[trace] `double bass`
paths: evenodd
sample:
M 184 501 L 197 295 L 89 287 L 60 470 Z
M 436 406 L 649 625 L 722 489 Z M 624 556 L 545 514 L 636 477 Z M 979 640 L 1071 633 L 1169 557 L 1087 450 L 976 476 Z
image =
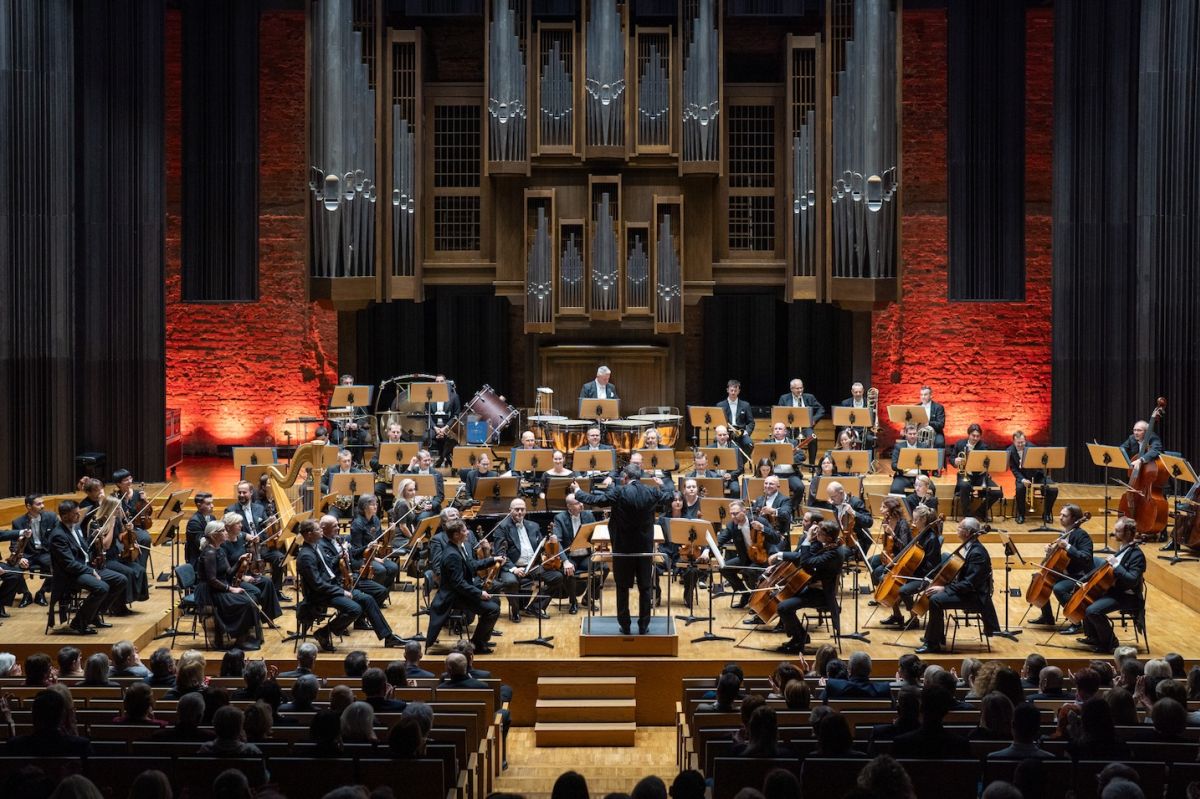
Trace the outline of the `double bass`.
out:
M 1039 608 L 1044 607 L 1052 595 L 1052 590 L 1058 578 L 1071 579 L 1066 571 L 1070 559 L 1066 548 L 1055 545 L 1064 542 L 1071 532 L 1090 520 L 1091 512 L 1087 512 L 1050 545 L 1054 548 L 1046 555 L 1032 579 L 1025 595 L 1026 603 Z
M 1158 459 L 1140 462 L 1131 468 L 1129 476 L 1129 488 L 1122 496 L 1119 507 L 1120 515 L 1135 519 L 1137 530 L 1143 535 L 1160 533 L 1166 529 L 1169 517 L 1169 507 L 1163 491 L 1169 476 Z M 1159 397 L 1149 419 L 1145 442 L 1153 432 L 1157 421 L 1164 416 L 1167 402 L 1164 397 Z
M 927 592 L 928 588 L 935 587 L 945 587 L 951 583 L 966 564 L 965 551 L 968 546 L 982 535 L 991 531 L 991 526 L 983 525 L 981 529 L 966 540 L 962 542 L 929 578 L 927 588 L 916 596 L 913 604 L 912 613 L 916 616 L 925 616 L 930 607 L 930 596 Z

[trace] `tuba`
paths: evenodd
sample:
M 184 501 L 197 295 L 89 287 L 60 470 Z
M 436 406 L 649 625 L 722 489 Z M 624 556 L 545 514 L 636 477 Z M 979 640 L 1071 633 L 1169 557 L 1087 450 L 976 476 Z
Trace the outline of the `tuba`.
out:
M 919 428 L 917 434 L 917 447 L 927 449 L 933 447 L 935 439 L 936 433 L 933 427 L 927 424 Z

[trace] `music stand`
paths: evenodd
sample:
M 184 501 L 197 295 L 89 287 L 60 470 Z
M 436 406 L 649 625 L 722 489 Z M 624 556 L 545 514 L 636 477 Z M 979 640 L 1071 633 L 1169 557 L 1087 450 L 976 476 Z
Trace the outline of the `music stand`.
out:
M 634 453 L 641 453 L 643 457 L 643 466 L 649 470 L 657 470 L 665 472 L 674 471 L 677 467 L 674 451 L 669 449 L 636 449 Z
M 355 385 L 343 386 L 339 385 L 334 390 L 329 404 L 329 408 L 358 407 L 371 407 L 374 387 L 369 385 Z
M 840 483 L 843 487 L 847 496 L 861 496 L 863 482 L 863 478 L 859 476 L 831 476 L 823 475 L 818 480 L 816 497 L 823 497 L 827 496 L 827 489 L 830 484 L 835 482 Z
M 1123 468 L 1128 472 L 1131 467 L 1127 453 L 1120 446 L 1104 445 L 1097 442 L 1085 444 L 1094 465 L 1101 467 L 1105 470 L 1105 502 L 1104 506 L 1105 528 L 1105 544 L 1098 552 L 1111 555 L 1115 552 L 1109 545 L 1110 486 L 1111 480 L 1109 469 L 1118 467 Z
M 398 481 L 405 478 L 415 480 L 417 495 L 432 498 L 437 496 L 437 479 L 435 475 L 429 474 L 419 474 L 408 473 L 395 476 L 394 481 Z M 393 491 L 395 494 L 395 482 L 394 482 Z
M 796 445 L 789 443 L 758 443 L 753 446 L 751 453 L 751 470 L 756 472 L 758 463 L 765 458 L 769 460 L 773 466 L 777 463 L 792 465 Z
M 870 458 L 870 453 L 865 450 L 850 450 L 836 449 L 829 453 L 834 462 L 835 468 L 840 474 L 853 475 L 864 475 L 868 470 Z
M 551 477 L 546 485 L 545 498 L 547 511 L 565 509 L 565 499 L 567 494 L 571 493 L 570 487 L 575 478 L 570 476 L 562 477 Z
M 758 499 L 763 493 L 763 482 L 766 478 L 750 477 L 744 477 L 742 480 L 742 497 L 744 502 L 752 503 Z
M 707 456 L 709 468 L 714 471 L 725 471 L 732 474 L 737 472 L 739 468 L 738 461 L 738 450 L 732 447 L 705 447 L 698 450 Z M 729 459 L 733 463 L 726 463 Z
M 721 578 L 721 571 L 725 566 L 725 560 L 719 546 L 711 533 L 706 533 L 707 547 L 711 560 L 716 562 L 717 568 L 710 571 L 708 595 L 708 619 L 707 630 L 699 637 L 692 639 L 692 643 L 698 643 L 712 641 L 733 641 L 735 638 L 715 635 L 713 631 L 713 597 L 719 587 L 723 594 L 723 586 L 719 586 L 718 582 Z
M 1184 457 L 1161 453 L 1159 460 L 1160 468 L 1167 468 L 1172 480 L 1172 491 L 1175 501 L 1175 526 L 1178 527 L 1179 511 L 1181 498 L 1178 488 L 1179 480 L 1194 483 L 1198 480 L 1195 470 Z M 1173 538 L 1172 554 L 1168 556 L 1160 555 L 1159 559 L 1167 560 L 1170 566 L 1180 562 L 1200 560 L 1200 558 L 1179 555 L 1181 540 L 1177 532 L 1173 530 Z
M 420 549 L 421 544 L 432 538 L 433 532 L 440 524 L 441 516 L 436 514 L 420 521 L 409 540 L 408 544 L 409 548 L 403 564 L 398 564 L 400 573 L 407 574 L 409 569 L 409 562 Z M 415 610 L 412 615 L 416 618 L 416 632 L 408 640 L 421 641 L 427 640 L 421 631 L 421 615 L 428 611 L 422 611 L 420 606 L 423 593 L 420 586 L 421 577 L 417 576 L 414 580 L 414 598 Z
M 997 530 L 998 536 L 1003 544 L 1005 560 L 1005 587 L 1004 591 L 1005 603 L 1005 617 L 1003 629 L 1004 637 L 1014 640 L 1016 636 L 1022 633 L 1023 629 L 1012 630 L 1009 626 L 1010 614 L 1009 608 L 1010 588 L 1010 575 L 1012 568 L 1011 559 L 1014 554 L 1022 565 L 1026 564 L 1009 532 L 1005 530 Z
M 357 496 L 362 494 L 373 493 L 374 487 L 373 475 L 368 472 L 342 472 L 331 476 L 329 493 L 333 495 L 350 495 Z
M 238 468 L 240 474 L 244 466 L 256 466 L 262 464 L 275 464 L 277 460 L 277 452 L 275 448 L 269 447 L 232 447 L 233 464 Z
M 620 418 L 619 409 L 620 399 L 580 398 L 578 418 L 583 419 L 609 420 Z
M 942 466 L 943 450 L 935 448 L 903 447 L 900 451 L 897 466 L 902 472 L 914 469 L 920 472 L 938 471 Z
M 429 382 L 410 383 L 408 401 L 412 403 L 422 403 L 426 404 L 440 402 L 445 403 L 449 402 L 449 383 Z M 336 404 L 331 401 L 331 405 Z
M 543 472 L 553 466 L 553 449 L 526 449 L 520 448 L 515 451 L 513 462 L 510 467 L 514 473 L 530 473 Z
M 1046 490 L 1049 484 L 1051 470 L 1065 468 L 1067 447 L 1036 447 L 1030 446 L 1025 449 L 1021 465 L 1022 469 L 1029 469 L 1036 468 L 1042 470 L 1043 510 L 1043 520 L 1051 510 L 1045 506 L 1046 498 Z M 1033 529 L 1032 532 L 1057 532 L 1057 529 L 1048 525 L 1043 521 L 1042 525 Z
M 713 529 L 712 522 L 702 519 L 670 518 L 665 533 L 669 542 L 678 546 L 700 546 L 711 534 Z M 687 616 L 677 615 L 675 618 L 684 622 L 686 627 L 695 621 L 708 621 L 711 617 L 698 617 L 693 614 L 695 603 L 689 603 L 693 607 L 689 607 L 689 612 Z M 690 559 L 688 567 L 694 569 L 698 568 L 695 559 Z
M 481 455 L 486 454 L 494 465 L 498 459 L 491 447 L 481 446 L 458 445 L 453 449 L 451 460 L 453 469 L 460 470 L 475 468 Z
M 874 417 L 869 408 L 835 406 L 832 410 L 832 421 L 835 428 L 851 427 L 856 428 L 869 428 L 874 426 Z
M 519 478 L 515 476 L 498 476 L 496 477 L 481 477 L 477 481 L 472 498 L 480 505 L 480 512 L 485 514 L 498 513 L 507 513 L 511 500 L 519 496 Z
M 923 406 L 919 405 L 889 405 L 887 408 L 889 420 L 903 428 L 907 424 L 915 424 L 919 426 L 927 424 L 929 420 L 928 415 Z
M 728 425 L 725 413 L 719 406 L 688 406 L 688 419 L 693 431 L 693 444 L 698 445 L 699 431 L 704 430 L 706 445 L 711 439 L 711 435 L 716 426 Z M 710 460 L 710 466 L 714 469 L 718 468 Z
M 723 527 L 729 517 L 731 504 L 739 500 L 710 497 L 703 497 L 701 503 L 700 518 L 710 522 L 719 528 Z
M 188 488 L 170 493 L 156 515 L 158 519 L 166 518 L 168 514 L 173 514 L 181 512 L 184 503 L 191 495 L 194 489 Z
M 599 450 L 577 450 L 572 453 L 572 468 L 577 472 L 589 475 L 595 472 L 612 473 L 616 468 L 615 450 L 609 449 L 601 449 Z
M 808 407 L 780 406 L 772 406 L 771 413 L 771 426 L 782 422 L 789 431 L 794 431 L 812 427 L 812 409 Z
M 684 485 L 687 480 L 695 480 L 698 488 L 705 496 L 723 496 L 724 492 L 724 484 L 721 478 L 699 477 L 678 477 L 677 484 L 680 492 L 682 493 Z
M 417 456 L 420 446 L 420 442 L 387 442 L 379 445 L 379 449 L 376 458 L 380 465 L 389 465 L 407 468 L 413 458 Z

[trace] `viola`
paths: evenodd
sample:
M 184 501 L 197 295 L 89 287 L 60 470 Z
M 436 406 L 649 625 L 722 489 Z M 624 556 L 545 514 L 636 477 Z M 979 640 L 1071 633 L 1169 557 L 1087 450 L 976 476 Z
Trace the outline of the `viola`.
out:
M 1059 537 L 1052 545 L 1032 579 L 1025 596 L 1027 602 L 1034 607 L 1044 607 L 1052 595 L 1053 586 L 1060 577 L 1064 577 L 1070 560 L 1064 543 L 1069 534 L 1091 518 L 1091 513 L 1087 512 Z
M 562 544 L 558 541 L 557 537 L 552 534 L 547 539 L 543 547 L 543 566 L 545 570 L 558 570 L 562 568 Z
M 13 551 L 6 561 L 9 566 L 17 567 L 23 556 L 23 551 L 29 541 L 32 537 L 32 531 L 27 529 L 21 533 Z
M 892 564 L 895 552 L 896 540 L 896 536 L 893 527 L 886 522 L 882 524 L 881 551 L 880 561 L 883 566 L 888 567 Z
M 1144 535 L 1161 533 L 1166 528 L 1169 518 L 1169 507 L 1163 491 L 1169 476 L 1156 459 L 1141 462 L 1131 468 L 1129 478 L 1129 488 L 1122 496 L 1119 507 L 1120 514 L 1134 519 L 1139 533 Z M 1147 437 L 1153 433 L 1157 421 L 1164 417 L 1167 402 L 1164 397 L 1159 397 L 1148 423 Z
M 765 532 L 764 525 L 756 520 L 750 523 L 751 532 L 750 539 L 750 544 L 747 551 L 749 557 L 753 563 L 760 565 L 767 563 L 769 556 L 766 547 Z

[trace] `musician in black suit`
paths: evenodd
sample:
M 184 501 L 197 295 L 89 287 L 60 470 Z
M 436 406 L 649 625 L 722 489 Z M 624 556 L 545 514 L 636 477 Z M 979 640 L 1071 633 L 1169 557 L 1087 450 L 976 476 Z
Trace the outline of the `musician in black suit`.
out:
M 753 503 L 751 507 L 751 514 L 756 517 L 761 517 L 770 521 L 782 540 L 786 541 L 792 525 L 793 504 L 790 499 L 779 490 L 780 486 L 779 478 L 773 474 L 763 479 L 762 493 Z
M 968 456 L 971 452 L 989 450 L 988 445 L 982 439 L 982 429 L 978 423 L 972 423 L 968 428 L 968 438 L 956 442 L 951 449 L 950 457 L 958 470 L 956 491 L 958 496 L 959 512 L 961 516 L 974 515 L 982 522 L 988 519 L 992 505 L 1002 498 L 1002 489 L 991 479 L 989 472 L 966 472 Z M 982 494 L 980 505 L 973 509 L 973 490 L 979 488 Z
M 924 408 L 929 417 L 928 425 L 933 428 L 935 435 L 933 444 L 934 448 L 943 449 L 945 445 L 944 429 L 946 420 L 944 406 L 934 401 L 932 389 L 928 386 L 923 386 L 920 391 L 920 405 Z
M 1133 612 L 1143 626 L 1145 609 L 1143 593 L 1143 583 L 1147 562 L 1146 557 L 1138 545 L 1135 519 L 1123 516 L 1115 525 L 1113 533 L 1120 545 L 1118 552 L 1108 557 L 1106 563 L 1112 566 L 1115 583 L 1102 597 L 1091 604 L 1086 611 L 1083 624 L 1086 635 L 1081 642 L 1094 648 L 1096 652 L 1111 654 L 1119 643 L 1107 614 L 1117 609 Z
M 8 618 L 9 614 L 7 608 L 19 593 L 23 593 L 26 599 L 29 599 L 29 591 L 27 582 L 23 571 L 26 567 L 21 566 L 24 560 L 10 566 L 5 560 L 0 560 L 0 618 Z M 16 538 L 11 531 L 4 531 L 2 540 L 15 540 Z M 30 602 L 23 602 L 21 606 L 27 606 Z
M 935 512 L 926 506 L 918 506 L 912 513 L 912 525 L 905 525 L 908 529 L 906 537 L 902 537 L 900 526 L 897 522 L 897 543 L 896 556 L 916 538 L 917 545 L 924 553 L 921 562 L 910 576 L 916 578 L 925 578 L 940 566 L 942 558 L 939 527 L 935 522 Z M 902 582 L 899 592 L 901 602 L 911 612 L 915 597 L 926 586 L 921 579 L 910 579 Z M 898 604 L 892 607 L 892 615 L 879 623 L 885 626 L 895 626 L 905 624 Z M 877 562 L 875 569 L 872 573 L 872 583 L 878 585 L 887 573 L 889 568 Z M 909 621 L 908 626 L 916 626 L 918 621 L 914 618 Z
M 1061 607 L 1069 600 L 1079 580 L 1091 572 L 1094 567 L 1093 553 L 1094 547 L 1090 534 L 1082 528 L 1083 512 L 1077 504 L 1067 504 L 1060 510 L 1059 521 L 1063 529 L 1058 539 L 1046 546 L 1047 557 L 1058 549 L 1065 549 L 1069 558 L 1065 571 L 1066 577 L 1050 574 L 1045 575 L 1054 581 L 1053 594 Z M 1051 602 L 1047 601 L 1043 607 L 1040 617 L 1030 623 L 1053 626 L 1056 621 Z M 1080 625 L 1072 625 L 1063 632 L 1074 635 L 1078 630 Z
M 857 381 L 851 385 L 851 396 L 838 403 L 839 407 L 862 409 L 866 410 L 868 406 L 863 383 Z M 852 427 L 862 444 L 863 448 L 873 452 L 877 444 L 876 436 L 868 426 L 859 425 Z M 865 415 L 860 415 L 861 419 L 866 419 Z
M 1161 438 L 1150 429 L 1149 423 L 1140 419 L 1133 427 L 1132 434 L 1120 445 L 1130 459 L 1130 466 L 1135 468 L 1143 462 L 1148 462 L 1158 459 L 1163 450 L 1163 444 Z
M 341 536 L 340 525 L 336 517 L 326 514 L 321 517 L 318 523 L 321 529 L 322 536 L 316 545 L 327 562 L 334 564 L 343 559 L 343 554 L 351 551 L 350 544 Z M 389 594 L 388 588 L 370 576 L 359 580 L 360 570 L 351 557 L 350 568 L 352 591 L 364 593 L 371 597 L 381 609 L 386 602 Z M 371 629 L 364 615 L 354 621 L 354 630 L 367 630 Z M 340 575 L 341 566 L 336 564 L 335 569 Z
M 915 479 L 922 471 L 914 468 L 902 471 L 899 464 L 901 451 L 906 448 L 919 448 L 918 437 L 918 426 L 912 423 L 904 425 L 903 437 L 894 444 L 891 457 L 892 477 L 889 493 L 898 494 L 903 494 L 908 490 L 913 488 Z M 937 464 L 926 464 L 933 469 L 926 469 L 924 474 L 936 469 Z
M 578 474 L 601 479 L 607 478 L 615 480 L 618 474 L 615 453 L 613 460 L 614 468 L 608 471 L 591 469 L 587 453 L 606 450 L 615 452 L 615 448 L 611 444 L 601 443 L 601 430 L 599 426 L 589 427 L 586 433 L 587 440 L 585 444 L 572 452 L 572 469 Z
M 570 600 L 569 613 L 578 614 L 578 598 L 587 592 L 586 602 L 593 603 L 606 568 L 595 572 L 594 583 L 589 592 L 588 576 L 591 572 L 591 548 L 582 548 L 567 551 L 567 560 L 564 564 L 564 574 L 567 585 L 567 594 Z M 594 523 L 596 519 L 592 512 L 584 509 L 583 505 L 573 494 L 567 494 L 566 499 L 566 510 L 558 512 L 553 518 L 552 525 L 553 533 L 564 547 L 568 547 L 574 540 L 582 525 Z M 567 571 L 567 562 L 571 563 L 571 572 Z
M 79 588 L 88 594 L 70 625 L 75 634 L 92 635 L 96 632 L 92 625 L 111 627 L 110 623 L 100 621 L 97 616 L 124 601 L 127 587 L 126 579 L 118 573 L 107 568 L 97 569 L 91 566 L 91 553 L 80 527 L 81 514 L 75 501 L 65 500 L 59 506 L 60 521 L 50 534 L 49 543 L 55 580 L 65 589 Z
M 803 428 L 800 433 L 802 438 L 811 438 L 807 448 L 809 464 L 816 460 L 817 444 L 813 429 L 817 422 L 827 414 L 823 405 L 810 393 L 805 393 L 803 381 L 798 378 L 793 378 L 789 385 L 789 393 L 782 394 L 777 403 L 778 406 L 789 407 L 806 407 L 811 409 L 811 417 L 812 426 Z
M 443 477 L 433 466 L 433 459 L 431 453 L 427 450 L 421 449 L 410 462 L 407 474 L 418 474 L 433 475 L 435 482 L 435 494 L 430 498 L 431 502 L 430 510 L 435 513 L 440 511 L 445 500 L 445 494 Z
M 725 497 L 730 498 L 739 498 L 741 494 L 740 477 L 745 467 L 744 456 L 731 439 L 728 427 L 724 425 L 718 425 L 714 430 L 715 440 L 712 447 L 732 450 L 732 456 L 725 458 L 731 462 L 721 464 L 718 474 L 723 480 Z
M 579 399 L 619 399 L 617 389 L 611 382 L 611 371 L 608 366 L 600 365 L 597 370 L 595 380 L 584 384 L 579 395 Z
M 478 458 L 474 467 L 460 471 L 460 479 L 464 487 L 462 492 L 468 500 L 473 499 L 480 478 L 487 477 L 498 477 L 499 473 L 492 469 L 490 458 L 486 453 L 481 453 Z
M 424 444 L 436 457 L 436 465 L 440 466 L 448 463 L 452 452 L 457 442 L 450 434 L 450 427 L 461 411 L 461 401 L 457 394 L 453 381 L 447 381 L 444 375 L 438 374 L 434 382 L 447 384 L 448 398 L 447 402 L 434 402 L 426 403 L 426 412 L 428 421 Z
M 612 569 L 616 584 L 618 626 L 623 634 L 630 634 L 631 618 L 629 604 L 629 590 L 636 581 L 639 594 L 638 630 L 642 635 L 649 631 L 653 586 L 653 566 L 651 557 L 619 557 L 623 555 L 642 555 L 654 552 L 653 526 L 658 505 L 669 500 L 673 492 L 661 486 L 661 481 L 656 479 L 657 488 L 652 488 L 641 482 L 642 470 L 628 465 L 622 472 L 622 485 L 590 493 L 581 491 L 577 483 L 573 483 L 571 489 L 576 499 L 586 505 L 611 507 L 609 526 L 614 556 Z
M 848 495 L 842 483 L 834 481 L 828 484 L 826 491 L 828 502 L 835 512 L 837 519 L 852 515 L 855 536 L 858 542 L 858 547 L 843 546 L 842 551 L 843 560 L 865 557 L 865 553 L 869 551 L 873 542 L 869 531 L 873 524 L 873 518 L 869 509 L 859 497 Z
M 316 521 L 309 519 L 299 523 L 298 531 L 304 542 L 297 555 L 297 571 L 304 590 L 305 601 L 316 607 L 333 609 L 338 612 L 334 619 L 313 633 L 314 638 L 325 652 L 335 652 L 332 635 L 342 635 L 361 616 L 366 616 L 376 635 L 387 648 L 403 647 L 405 642 L 394 634 L 375 601 L 367 594 L 361 591 L 345 589 L 337 578 L 336 563 L 330 563 L 318 547 L 323 532 Z
M 351 518 L 354 512 L 354 503 L 359 495 L 374 489 L 374 478 L 365 477 L 357 481 L 357 490 L 351 495 L 337 495 L 330 503 L 327 511 L 339 518 Z M 332 492 L 333 476 L 340 474 L 368 474 L 365 470 L 354 465 L 352 452 L 347 449 L 341 449 L 337 455 L 337 464 L 324 472 L 321 481 L 321 490 L 324 497 Z
M 804 488 L 803 479 L 801 473 L 801 465 L 805 462 L 806 454 L 798 448 L 795 440 L 789 436 L 787 427 L 782 421 L 772 425 L 771 434 L 764 440 L 765 444 L 786 446 L 792 448 L 791 462 L 777 461 L 773 462 L 773 472 L 788 479 L 789 493 L 793 496 L 802 495 Z M 815 453 L 815 440 L 810 449 Z
M 197 492 L 194 499 L 197 510 L 188 521 L 185 530 L 185 561 L 194 566 L 200 554 L 207 524 L 214 520 L 213 507 L 213 495 L 209 492 Z
M 285 553 L 282 548 L 272 549 L 265 539 L 271 534 L 271 530 L 278 528 L 278 522 L 273 525 L 268 524 L 269 515 L 265 506 L 261 503 L 254 500 L 255 493 L 252 485 L 247 481 L 239 481 L 236 486 L 237 502 L 225 508 L 225 515 L 235 514 L 241 518 L 242 522 L 241 530 L 244 534 L 239 545 L 236 541 L 227 551 L 231 563 L 235 563 L 234 550 L 239 556 L 244 550 L 245 544 L 256 539 L 260 541 L 259 554 L 271 570 L 271 580 L 279 601 L 287 598 L 282 594 L 283 576 L 282 570 Z M 232 538 L 236 537 L 234 532 L 227 530 L 227 535 Z
M 22 549 L 22 560 L 17 564 L 19 568 L 26 570 L 36 570 L 45 575 L 49 574 L 51 567 L 51 558 L 48 541 L 50 533 L 58 523 L 58 517 L 52 512 L 46 511 L 43 497 L 39 494 L 31 494 L 25 497 L 26 513 L 14 519 L 11 528 L 19 533 L 18 539 L 12 542 L 10 551 L 15 552 L 20 538 L 25 538 L 25 543 Z M 35 601 L 40 605 L 46 605 L 45 592 L 47 580 L 43 580 L 35 597 L 31 596 L 27 589 L 19 607 L 25 607 Z
M 739 399 L 741 387 L 740 381 L 732 379 L 727 382 L 727 398 L 715 404 L 724 412 L 727 424 L 738 430 L 730 430 L 731 439 L 735 441 L 748 455 L 751 451 L 753 444 L 751 436 L 755 426 L 755 421 L 749 403 Z
M 960 522 L 957 531 L 962 549 L 960 554 L 965 562 L 954 578 L 945 586 L 932 585 L 923 590 L 929 597 L 929 609 L 923 645 L 916 650 L 916 654 L 941 653 L 945 642 L 945 610 L 953 608 L 964 608 L 983 611 L 984 634 L 993 636 L 1000 628 L 992 598 L 993 583 L 991 558 L 983 544 L 978 541 L 978 536 L 982 531 L 982 524 L 974 517 L 967 517 Z
M 462 521 L 457 519 L 448 523 L 445 529 L 448 544 L 440 561 L 440 588 L 430 608 L 430 624 L 427 638 L 426 651 L 436 644 L 436 640 L 450 613 L 456 606 L 479 618 L 471 640 L 477 654 L 490 654 L 494 648 L 488 643 L 500 613 L 500 604 L 474 581 L 477 570 L 492 566 L 495 562 L 506 563 L 503 554 L 477 561 L 466 546 L 467 529 Z
M 1042 519 L 1045 524 L 1050 522 L 1059 491 L 1058 487 L 1050 479 L 1048 473 L 1036 468 L 1036 464 L 1022 465 L 1026 449 L 1035 445 L 1027 441 L 1024 431 L 1018 430 L 1013 434 L 1013 443 L 1007 449 L 1008 466 L 1015 479 L 1015 499 L 1016 503 L 1015 522 L 1021 525 L 1025 520 L 1024 512 L 1027 506 L 1027 492 L 1037 485 L 1042 485 L 1044 501 Z
M 378 498 L 373 494 L 363 494 L 357 500 L 357 512 L 351 524 L 349 545 L 353 564 L 356 570 L 362 568 L 365 551 L 368 546 L 380 539 L 382 532 L 382 525 L 378 516 Z M 385 557 L 391 551 L 385 552 L 377 545 L 369 576 L 384 588 L 384 598 L 397 579 L 399 568 L 396 561 Z
M 540 594 L 524 611 L 527 615 L 549 617 L 545 610 L 551 598 L 561 596 L 564 588 L 564 575 L 560 569 L 546 569 L 541 566 L 545 556 L 538 550 L 543 547 L 544 535 L 536 523 L 526 518 L 526 507 L 524 499 L 516 498 L 511 501 L 508 517 L 500 522 L 493 532 L 493 545 L 495 553 L 504 555 L 506 559 L 501 575 L 501 592 L 509 595 L 510 620 L 519 622 L 524 595 L 530 595 L 535 581 L 541 582 L 544 587 Z
M 800 592 L 780 603 L 777 611 L 789 640 L 777 648 L 780 653 L 800 654 L 810 637 L 798 617 L 798 611 L 804 607 L 824 609 L 830 613 L 835 633 L 840 631 L 840 607 L 837 600 L 838 579 L 844 562 L 837 545 L 840 532 L 836 522 L 824 521 L 809 528 L 799 546 L 792 552 L 780 551 L 771 555 L 769 561 L 772 565 L 781 561 L 791 562 L 811 575 L 812 579 Z
M 756 532 L 762 534 L 764 550 L 768 556 L 778 550 L 781 539 L 779 534 L 770 523 L 758 518 L 752 518 L 746 511 L 744 503 L 736 500 L 730 503 L 729 512 L 730 520 L 719 533 L 717 543 L 722 549 L 732 545 L 736 551 L 736 555 L 725 560 L 725 567 L 720 571 L 739 595 L 733 603 L 733 608 L 744 608 L 749 602 L 747 583 L 757 583 L 766 562 L 756 563 L 750 553 L 752 539 Z

